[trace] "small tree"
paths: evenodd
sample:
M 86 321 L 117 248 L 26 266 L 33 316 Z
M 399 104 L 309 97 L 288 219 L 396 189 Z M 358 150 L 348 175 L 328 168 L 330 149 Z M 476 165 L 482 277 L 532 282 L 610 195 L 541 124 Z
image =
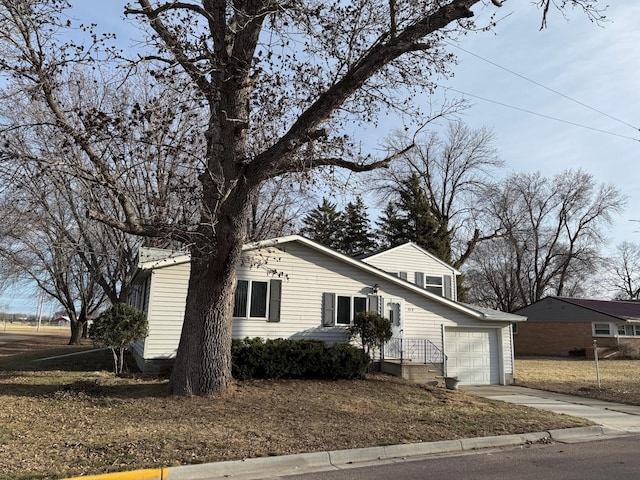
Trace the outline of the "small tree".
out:
M 379 348 L 381 352 L 384 345 L 392 336 L 391 321 L 376 313 L 372 312 L 360 312 L 355 316 L 353 325 L 349 327 L 351 338 L 357 338 L 361 341 L 363 352 L 370 356 L 371 349 Z
M 96 318 L 90 329 L 90 335 L 96 345 L 110 348 L 112 352 L 114 360 L 116 374 L 122 374 L 124 365 L 124 349 L 135 342 L 145 337 L 148 332 L 148 324 L 145 313 L 136 308 L 122 303 L 118 303 L 110 307 Z

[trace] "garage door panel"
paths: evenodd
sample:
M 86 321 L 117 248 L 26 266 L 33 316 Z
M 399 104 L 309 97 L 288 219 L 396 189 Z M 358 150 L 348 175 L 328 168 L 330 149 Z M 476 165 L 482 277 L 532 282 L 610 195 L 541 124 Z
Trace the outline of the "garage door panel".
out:
M 445 329 L 447 362 L 447 374 L 451 376 L 457 376 L 462 384 L 477 385 L 499 383 L 499 352 L 496 329 L 466 329 L 462 327 Z

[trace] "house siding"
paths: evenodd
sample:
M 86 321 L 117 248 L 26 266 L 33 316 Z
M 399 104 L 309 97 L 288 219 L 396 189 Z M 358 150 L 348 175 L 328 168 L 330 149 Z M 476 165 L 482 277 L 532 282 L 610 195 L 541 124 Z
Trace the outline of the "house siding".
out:
M 143 359 L 162 359 L 173 358 L 176 352 L 183 323 L 190 270 L 189 262 L 152 270 L 148 283 L 148 299 L 146 311 L 149 327 L 149 334 L 144 341 L 134 344 L 134 355 L 139 365 L 144 363 Z
M 451 299 L 457 299 L 456 274 L 453 268 L 427 255 L 413 244 L 405 244 L 381 253 L 376 254 L 362 260 L 366 263 L 389 273 L 398 274 L 402 272 L 408 273 L 406 278 L 410 283 L 415 283 L 416 273 L 421 274 L 434 276 L 439 275 L 451 277 Z
M 270 247 L 244 252 L 241 264 L 237 269 L 237 278 L 252 281 L 267 281 L 274 278 L 281 279 L 280 321 L 270 322 L 265 319 L 233 318 L 232 333 L 233 338 L 258 337 L 269 339 L 281 338 L 322 340 L 328 344 L 348 341 L 349 336 L 346 326 L 323 326 L 323 293 L 347 296 L 367 296 L 373 294 L 373 286 L 377 285 L 377 295 L 386 298 L 402 299 L 404 338 L 426 338 L 443 350 L 443 326 L 466 326 L 497 329 L 505 373 L 512 378 L 513 366 L 510 345 L 509 323 L 481 321 L 379 276 L 299 242 L 288 242 L 276 247 Z M 145 339 L 143 350 L 135 349 L 145 359 L 173 357 L 178 345 L 183 317 L 189 276 L 189 262 L 153 270 L 148 312 L 151 335 Z

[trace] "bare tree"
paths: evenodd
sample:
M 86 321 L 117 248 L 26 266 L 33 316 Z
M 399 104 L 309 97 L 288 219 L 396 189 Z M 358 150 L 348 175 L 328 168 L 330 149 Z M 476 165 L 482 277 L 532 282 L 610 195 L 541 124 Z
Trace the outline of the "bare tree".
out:
M 623 242 L 617 246 L 613 255 L 605 260 L 605 268 L 607 273 L 607 277 L 605 283 L 613 289 L 616 298 L 622 300 L 640 300 L 640 244 L 629 242 Z
M 292 234 L 297 230 L 297 226 L 304 215 L 312 198 L 310 192 L 303 188 L 299 188 L 300 180 L 296 175 L 287 175 L 267 181 L 262 185 L 251 206 L 250 218 L 247 235 L 247 240 L 256 241 Z
M 597 185 L 592 175 L 582 171 L 567 170 L 549 179 L 539 174 L 515 174 L 486 191 L 486 195 L 491 201 L 490 214 L 497 220 L 496 227 L 507 232 L 503 238 L 492 241 L 469 265 L 469 276 L 493 288 L 493 304 L 500 303 L 513 309 L 532 303 L 548 295 L 579 295 L 584 291 L 586 279 L 594 273 L 599 260 L 599 247 L 604 243 L 602 228 L 610 224 L 612 215 L 621 211 L 625 201 L 619 191 L 611 185 Z M 487 257 L 494 251 L 502 252 L 505 261 L 495 261 Z M 486 297 L 473 300 L 487 302 Z
M 293 172 L 305 172 L 325 166 L 363 172 L 388 165 L 391 158 L 373 159 L 358 153 L 340 127 L 376 120 L 379 110 L 391 108 L 416 117 L 419 124 L 429 119 L 411 99 L 411 93 L 434 87 L 433 77 L 448 73 L 453 57 L 445 51 L 443 40 L 473 26 L 471 6 L 489 3 L 482 0 L 429 0 L 392 2 L 369 0 L 336 3 L 316 1 L 282 3 L 275 0 L 212 0 L 173 2 L 141 0 L 124 11 L 148 27 L 148 43 L 136 62 L 151 62 L 150 82 L 181 94 L 174 104 L 159 103 L 170 112 L 192 116 L 193 138 L 204 145 L 204 155 L 185 158 L 185 170 L 197 168 L 198 183 L 185 182 L 186 193 L 176 184 L 170 194 L 185 194 L 187 207 L 197 206 L 194 219 L 173 202 L 159 202 L 144 211 L 137 207 L 125 179 L 135 177 L 137 162 L 150 162 L 150 158 L 113 157 L 109 139 L 141 114 L 132 106 L 124 112 L 103 107 L 96 99 L 86 95 L 79 109 L 68 102 L 70 72 L 80 63 L 89 63 L 98 45 L 61 44 L 55 35 L 68 24 L 59 14 L 66 2 L 0 0 L 0 68 L 12 79 L 3 100 L 26 106 L 36 103 L 49 109 L 44 124 L 66 141 L 65 150 L 57 152 L 59 161 L 69 150 L 81 151 L 82 165 L 70 167 L 68 173 L 94 183 L 96 193 L 112 199 L 107 205 L 118 205 L 118 212 L 105 211 L 98 197 L 89 212 L 93 218 L 136 235 L 181 239 L 191 248 L 191 273 L 182 334 L 170 383 L 171 392 L 182 395 L 223 393 L 231 381 L 230 347 L 235 271 L 246 236 L 253 201 L 265 181 Z M 597 17 L 597 0 L 570 0 L 562 5 L 580 6 Z M 34 121 L 17 126 L 27 138 L 37 134 Z M 162 145 L 182 155 L 190 150 L 188 144 Z M 253 139 L 262 136 L 266 140 L 258 151 L 253 148 Z M 546 19 L 549 0 L 539 2 Z M 16 125 L 4 126 L 2 135 L 8 135 Z
M 64 308 L 71 322 L 70 344 L 80 344 L 83 331 L 89 319 L 103 304 L 106 297 L 90 267 L 83 262 L 78 246 L 83 226 L 76 223 L 73 214 L 57 186 L 43 181 L 43 177 L 31 172 L 21 175 L 22 182 L 16 182 L 10 196 L 5 196 L 0 204 L 3 221 L 0 231 L 0 258 L 4 264 L 10 265 L 21 277 L 35 283 L 39 290 L 55 300 Z
M 481 205 L 485 188 L 495 174 L 496 169 L 504 165 L 493 145 L 493 134 L 488 128 L 472 129 L 460 121 L 450 121 L 444 136 L 433 132 L 411 139 L 416 147 L 406 152 L 384 174 L 377 176 L 377 190 L 383 193 L 385 198 L 396 196 L 410 178 L 415 175 L 428 199 L 430 212 L 439 227 L 435 236 L 444 240 L 443 260 L 458 268 L 462 266 L 480 242 L 494 237 L 498 232 L 483 232 L 481 225 Z M 405 133 L 397 133 L 390 141 L 391 148 L 396 149 L 411 142 Z

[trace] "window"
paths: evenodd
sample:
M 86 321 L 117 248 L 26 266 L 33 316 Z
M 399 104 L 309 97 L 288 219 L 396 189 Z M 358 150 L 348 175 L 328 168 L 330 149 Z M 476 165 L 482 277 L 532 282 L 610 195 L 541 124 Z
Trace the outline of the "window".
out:
M 440 276 L 428 276 L 428 274 L 425 278 L 425 284 L 424 288 L 428 291 L 437 295 L 443 296 L 443 278 Z
M 268 282 L 258 281 L 238 280 L 234 301 L 234 308 L 233 317 L 240 318 L 266 318 L 267 314 Z
M 367 297 L 337 295 L 330 293 L 325 293 L 323 296 L 323 326 L 344 325 L 351 325 L 356 314 L 367 311 Z
M 518 324 L 516 323 L 512 323 L 512 330 L 513 334 L 518 334 Z
M 611 333 L 610 324 L 606 323 L 594 323 L 593 326 L 593 334 L 597 336 L 599 335 L 604 336 L 611 336 Z
M 617 331 L 619 336 L 640 336 L 640 325 L 622 324 L 617 324 Z

